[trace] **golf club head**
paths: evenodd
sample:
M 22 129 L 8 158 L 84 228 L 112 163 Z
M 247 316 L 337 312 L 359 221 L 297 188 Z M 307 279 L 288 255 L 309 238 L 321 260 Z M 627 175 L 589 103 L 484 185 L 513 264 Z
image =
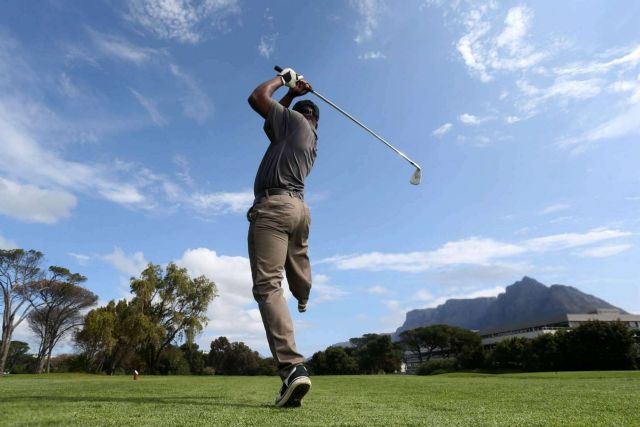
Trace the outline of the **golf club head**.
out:
M 421 170 L 420 168 L 416 168 L 416 169 L 412 176 L 410 180 L 410 183 L 414 185 L 419 185 L 421 181 Z

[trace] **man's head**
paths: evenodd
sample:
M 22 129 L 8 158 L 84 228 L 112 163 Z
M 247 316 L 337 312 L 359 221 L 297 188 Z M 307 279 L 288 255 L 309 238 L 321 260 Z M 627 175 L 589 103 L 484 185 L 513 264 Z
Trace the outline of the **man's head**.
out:
M 318 126 L 319 116 L 319 108 L 315 103 L 310 100 L 303 100 L 298 102 L 293 106 L 293 110 L 298 112 L 304 116 L 312 125 L 316 130 Z

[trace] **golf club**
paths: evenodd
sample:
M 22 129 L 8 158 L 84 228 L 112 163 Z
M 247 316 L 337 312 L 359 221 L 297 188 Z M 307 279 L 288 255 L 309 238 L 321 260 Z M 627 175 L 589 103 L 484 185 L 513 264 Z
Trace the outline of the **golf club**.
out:
M 345 111 L 328 99 L 316 91 L 314 90 L 309 91 L 337 110 L 369 133 L 387 146 L 407 161 L 416 168 L 410 180 L 410 184 L 417 185 L 421 183 L 421 167 L 415 162 L 409 158 L 403 153 L 397 149 L 392 145 Z M 280 72 L 283 70 L 280 66 L 274 66 L 275 71 Z

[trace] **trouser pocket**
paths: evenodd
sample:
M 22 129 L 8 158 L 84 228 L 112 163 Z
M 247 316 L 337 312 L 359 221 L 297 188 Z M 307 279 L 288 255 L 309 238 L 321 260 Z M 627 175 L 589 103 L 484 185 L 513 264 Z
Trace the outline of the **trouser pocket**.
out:
M 253 222 L 257 216 L 257 211 L 253 208 L 256 206 L 252 206 L 247 212 L 246 216 L 248 221 L 251 222 Z

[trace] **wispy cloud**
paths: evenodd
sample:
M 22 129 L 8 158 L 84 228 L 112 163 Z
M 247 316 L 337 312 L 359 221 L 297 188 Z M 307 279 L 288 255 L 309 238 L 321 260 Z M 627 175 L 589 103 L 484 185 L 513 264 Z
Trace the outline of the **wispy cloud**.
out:
M 434 130 L 432 133 L 434 136 L 439 137 L 443 136 L 449 132 L 452 128 L 454 126 L 450 123 L 446 123 Z
M 313 275 L 313 290 L 314 296 L 312 300 L 318 302 L 332 301 L 340 299 L 349 294 L 349 292 L 345 291 L 339 287 L 331 284 L 331 280 L 329 276 L 321 274 Z
M 188 91 L 188 96 L 185 96 L 182 101 L 184 115 L 195 120 L 200 123 L 202 123 L 208 119 L 212 112 L 213 106 L 204 90 L 202 90 L 193 78 L 185 72 L 177 65 L 172 63 L 170 66 L 171 73 L 181 81 Z
M 87 29 L 91 37 L 95 44 L 102 53 L 110 57 L 140 65 L 149 61 L 155 57 L 163 55 L 165 53 L 161 50 L 138 46 L 130 42 L 123 38 L 114 35 L 104 34 L 91 29 Z
M 628 244 L 621 244 L 619 245 L 606 245 L 593 248 L 583 251 L 579 254 L 586 257 L 593 257 L 598 258 L 614 256 L 626 251 L 632 248 L 632 245 Z
M 365 53 L 358 56 L 358 59 L 365 60 L 377 60 L 386 59 L 386 57 L 382 52 L 378 51 L 371 51 Z
M 239 0 L 133 0 L 129 2 L 128 20 L 140 26 L 147 31 L 162 39 L 169 39 L 184 43 L 194 44 L 208 37 L 212 31 L 226 31 L 228 27 L 227 18 L 240 14 Z
M 13 249 L 17 248 L 18 247 L 15 241 L 10 240 L 0 235 L 0 249 L 6 250 Z
M 351 0 L 350 3 L 356 10 L 359 16 L 356 26 L 357 33 L 354 39 L 356 43 L 362 43 L 370 40 L 373 36 L 379 25 L 379 18 L 386 8 L 384 0 Z
M 140 274 L 146 267 L 148 263 L 145 259 L 143 252 L 136 252 L 132 254 L 126 254 L 120 247 L 115 247 L 113 252 L 102 257 L 106 261 L 115 267 L 119 271 L 131 277 L 138 277 Z
M 275 46 L 278 35 L 277 33 L 274 34 L 264 35 L 260 37 L 260 42 L 258 45 L 258 51 L 260 55 L 268 59 L 269 59 L 275 50 Z
M 366 289 L 367 292 L 372 294 L 383 295 L 388 293 L 389 292 L 386 288 L 379 285 L 375 285 L 377 286 L 373 286 Z
M 464 265 L 489 265 L 507 259 L 527 254 L 548 252 L 586 246 L 610 240 L 631 236 L 633 233 L 614 229 L 599 228 L 582 233 L 565 233 L 530 239 L 516 243 L 502 242 L 486 238 L 474 237 L 447 243 L 437 249 L 431 251 L 402 253 L 392 253 L 372 252 L 363 254 L 341 255 L 324 259 L 318 262 L 331 264 L 342 270 L 361 270 L 378 271 L 385 270 L 411 272 L 419 272 L 451 266 Z
M 637 66 L 640 62 L 640 46 L 635 46 L 625 50 L 627 51 L 623 55 L 603 62 L 575 63 L 554 68 L 554 72 L 559 75 L 570 75 L 593 74 L 605 74 L 616 68 L 628 68 Z
M 246 212 L 253 202 L 254 196 L 252 191 L 244 191 L 246 192 L 234 193 L 225 192 L 217 193 L 194 193 L 189 198 L 189 202 L 196 211 L 221 214 L 222 213 L 242 213 Z
M 145 97 L 137 91 L 131 88 L 129 88 L 131 92 L 139 103 L 142 105 L 149 115 L 152 121 L 158 126 L 164 126 L 166 123 L 166 121 L 160 112 L 159 112 L 155 102 L 149 98 Z
M 462 123 L 468 125 L 478 125 L 488 120 L 488 118 L 483 118 L 473 115 L 466 113 L 464 113 L 458 116 L 458 120 Z
M 545 215 L 569 209 L 571 208 L 571 204 L 561 203 L 557 203 L 559 204 L 554 204 L 547 206 L 541 210 L 539 212 L 540 215 Z
M 204 275 L 215 283 L 219 294 L 209 306 L 207 314 L 209 322 L 199 340 L 207 344 L 213 339 L 220 336 L 226 336 L 232 341 L 242 341 L 254 348 L 265 349 L 264 329 L 259 311 L 251 292 L 252 286 L 251 271 L 249 261 L 247 257 L 221 255 L 209 248 L 188 249 L 176 262 L 180 266 L 187 268 L 192 277 Z
M 530 68 L 541 62 L 549 54 L 537 50 L 526 40 L 533 16 L 533 12 L 529 8 L 522 6 L 513 7 L 507 12 L 502 30 L 497 34 L 493 31 L 494 17 L 493 10 L 497 7 L 496 3 L 486 3 L 477 5 L 465 12 L 463 20 L 467 33 L 458 40 L 457 47 L 458 51 L 469 69 L 484 82 L 488 82 L 494 79 L 494 75 L 501 71 L 513 71 Z
M 51 224 L 69 217 L 77 202 L 76 197 L 65 191 L 50 189 L 44 189 L 33 185 L 23 184 L 0 177 L 0 213 L 28 222 L 37 222 Z

